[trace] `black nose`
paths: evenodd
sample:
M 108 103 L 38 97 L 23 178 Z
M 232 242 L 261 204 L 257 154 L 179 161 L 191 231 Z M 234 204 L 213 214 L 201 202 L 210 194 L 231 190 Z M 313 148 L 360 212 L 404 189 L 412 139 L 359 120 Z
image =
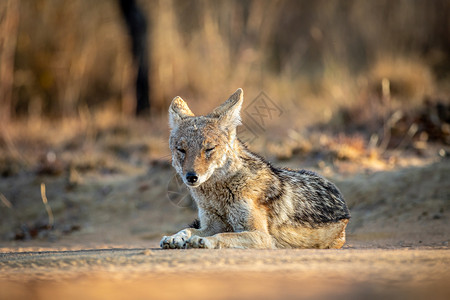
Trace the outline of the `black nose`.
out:
M 192 184 L 198 181 L 198 175 L 197 177 L 196 173 L 192 172 L 188 172 L 186 175 L 186 180 L 190 183 Z

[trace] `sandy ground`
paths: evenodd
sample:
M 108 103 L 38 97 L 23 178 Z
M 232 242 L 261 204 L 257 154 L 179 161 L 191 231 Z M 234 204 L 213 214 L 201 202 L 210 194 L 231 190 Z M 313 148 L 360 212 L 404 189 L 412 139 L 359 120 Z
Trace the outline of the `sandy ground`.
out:
M 168 198 L 169 191 L 176 189 L 173 185 L 174 172 L 167 161 L 124 165 L 114 157 L 102 161 L 105 155 L 81 157 L 81 161 L 60 169 L 57 164 L 41 166 L 35 170 L 19 171 L 0 179 L 0 299 L 274 299 L 450 299 L 450 179 L 450 159 L 435 154 L 427 158 L 413 158 L 394 153 L 387 159 L 373 159 L 369 156 L 359 160 L 320 161 L 310 167 L 334 181 L 341 190 L 351 211 L 352 218 L 347 228 L 347 242 L 342 250 L 161 250 L 157 246 L 161 236 L 173 233 L 185 227 L 196 215 L 187 198 L 180 202 Z M 48 230 L 49 216 L 41 198 L 40 187 L 42 183 L 46 185 L 46 196 L 54 218 L 52 229 Z M 278 163 L 294 168 L 311 166 L 292 159 Z
M 431 164 L 335 179 L 346 197 L 353 216 L 347 231 L 348 237 L 346 245 L 341 250 L 158 250 L 158 242 L 161 236 L 179 230 L 195 216 L 195 211 L 167 200 L 165 186 L 157 182 L 167 182 L 173 175 L 167 166 L 153 166 L 148 172 L 126 176 L 93 178 L 65 194 L 65 202 L 71 203 L 70 209 L 59 209 L 61 216 L 53 231 L 42 230 L 29 240 L 4 240 L 0 242 L 0 299 L 251 299 L 450 299 L 450 255 L 449 246 L 450 234 L 449 213 L 450 209 L 449 160 L 443 160 Z M 19 200 L 25 199 L 26 193 L 38 184 L 41 178 L 25 179 L 19 182 L 0 182 L 0 186 L 7 184 Z M 65 183 L 64 178 L 43 178 L 47 183 L 49 198 L 54 208 L 58 208 L 57 196 Z M 14 213 L 25 212 L 29 202 L 24 201 L 24 207 L 17 201 Z M 66 224 L 80 224 L 80 229 L 64 233 Z M 83 200 L 86 195 L 93 197 L 100 194 L 103 200 Z M 4 236 L 10 236 L 7 225 L 3 225 Z M 151 185 L 164 187 L 156 190 Z
M 449 250 L 424 248 L 418 249 L 356 249 L 322 250 L 162 250 L 155 248 L 69 250 L 65 251 L 13 252 L 0 254 L 0 299 L 206 299 L 388 299 L 446 299 L 450 294 L 448 283 L 450 279 L 450 254 Z

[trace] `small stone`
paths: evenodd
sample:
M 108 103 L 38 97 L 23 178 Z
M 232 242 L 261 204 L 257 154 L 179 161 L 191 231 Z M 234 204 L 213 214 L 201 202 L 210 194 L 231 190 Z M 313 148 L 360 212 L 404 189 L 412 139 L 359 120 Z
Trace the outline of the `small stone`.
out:
M 433 217 L 434 221 L 435 220 L 443 218 L 442 217 L 442 215 L 440 214 L 437 214 L 433 215 Z
M 153 255 L 153 252 L 151 250 L 147 249 L 143 251 L 142 254 L 148 256 Z

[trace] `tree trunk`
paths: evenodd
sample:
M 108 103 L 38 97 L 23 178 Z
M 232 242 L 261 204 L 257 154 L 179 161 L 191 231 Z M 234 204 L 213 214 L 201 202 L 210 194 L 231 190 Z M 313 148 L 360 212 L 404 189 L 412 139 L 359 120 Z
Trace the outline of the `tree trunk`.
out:
M 149 69 L 148 49 L 147 40 L 147 22 L 144 14 L 137 4 L 135 0 L 119 0 L 120 7 L 128 28 L 129 33 L 131 37 L 132 50 L 134 62 L 137 67 L 136 88 L 136 108 L 135 112 L 137 116 L 148 115 L 150 110 L 150 103 L 149 98 L 150 88 L 148 75 Z

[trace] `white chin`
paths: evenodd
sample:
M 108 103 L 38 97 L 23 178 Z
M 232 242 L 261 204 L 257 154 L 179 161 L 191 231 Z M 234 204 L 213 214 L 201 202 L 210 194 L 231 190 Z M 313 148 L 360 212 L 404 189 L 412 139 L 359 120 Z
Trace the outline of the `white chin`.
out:
M 194 187 L 194 188 L 199 186 L 202 184 L 200 182 L 192 183 L 186 183 L 185 181 L 185 184 L 189 187 Z

